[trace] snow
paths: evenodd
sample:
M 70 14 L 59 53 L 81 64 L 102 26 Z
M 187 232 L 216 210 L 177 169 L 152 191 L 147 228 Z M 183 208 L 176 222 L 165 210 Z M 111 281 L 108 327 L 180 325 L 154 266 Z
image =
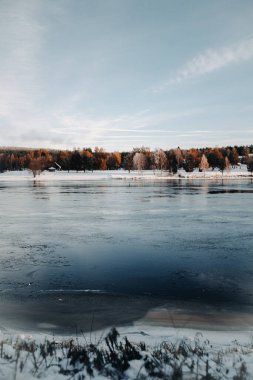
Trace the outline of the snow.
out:
M 237 374 L 242 363 L 246 364 L 248 374 L 253 374 L 253 350 L 252 339 L 253 331 L 249 329 L 244 331 L 214 331 L 167 327 L 145 325 L 137 322 L 131 326 L 117 327 L 121 339 L 126 336 L 131 344 L 145 342 L 147 349 L 144 356 L 151 356 L 151 350 L 160 347 L 161 344 L 165 342 L 171 343 L 176 346 L 183 340 L 189 345 L 195 346 L 196 342 L 199 346 L 207 347 L 208 359 L 211 369 L 221 355 L 224 366 L 229 369 L 229 373 L 226 378 L 231 379 Z M 0 331 L 0 342 L 4 340 L 4 353 L 12 356 L 15 352 L 15 347 L 23 342 L 42 344 L 47 339 L 51 341 L 54 339 L 57 343 L 65 342 L 71 339 L 78 344 L 92 343 L 96 346 L 100 344 L 104 347 L 103 339 L 109 331 L 109 329 L 101 331 L 97 331 L 84 335 L 72 337 L 46 335 L 41 333 L 31 334 L 28 332 L 24 334 L 17 331 Z M 57 366 L 49 367 L 43 372 L 34 373 L 33 360 L 28 361 L 26 357 L 26 366 L 22 372 L 16 370 L 14 361 L 9 362 L 0 357 L 0 380 L 8 379 L 25 380 L 31 380 L 38 377 L 48 380 L 63 380 L 69 378 L 57 372 Z M 130 361 L 130 367 L 125 373 L 125 379 L 136 379 L 139 372 L 143 366 L 143 359 Z M 102 380 L 107 378 L 96 372 L 95 379 Z M 57 358 L 62 356 L 64 349 L 59 349 L 57 353 Z M 248 375 L 245 379 L 252 379 L 252 375 Z M 193 377 L 183 377 L 189 379 Z
M 28 170 L 20 171 L 15 171 L 0 173 L 0 181 L 34 181 L 38 182 L 57 181 L 87 181 L 112 180 L 143 180 L 147 181 L 185 179 L 189 180 L 192 179 L 200 179 L 204 180 L 213 179 L 226 179 L 247 178 L 251 177 L 251 173 L 247 171 L 246 165 L 241 165 L 224 172 L 223 173 L 217 169 L 204 172 L 200 172 L 197 169 L 191 173 L 187 173 L 182 169 L 179 170 L 177 174 L 174 175 L 168 172 L 164 171 L 163 172 L 150 170 L 138 171 L 133 171 L 129 172 L 121 169 L 117 171 L 98 171 L 90 172 L 61 171 L 51 172 L 45 171 L 38 175 L 34 179 L 32 172 Z

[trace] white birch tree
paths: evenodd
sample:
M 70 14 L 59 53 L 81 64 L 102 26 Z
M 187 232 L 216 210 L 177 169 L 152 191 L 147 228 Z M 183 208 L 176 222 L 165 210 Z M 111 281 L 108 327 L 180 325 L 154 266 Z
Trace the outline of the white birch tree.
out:
M 143 153 L 139 152 L 136 152 L 133 158 L 133 163 L 134 169 L 138 170 L 139 171 L 143 171 L 141 170 L 145 169 L 146 163 L 146 157 Z
M 231 164 L 227 156 L 225 158 L 225 170 L 228 172 L 230 172 L 231 168 Z
M 199 166 L 202 171 L 204 172 L 204 176 L 205 176 L 205 172 L 209 169 L 209 164 L 206 156 L 204 155 L 206 154 L 203 154 L 201 159 L 200 166 Z
M 168 161 L 167 162 L 167 157 L 165 153 L 162 149 L 158 149 L 160 150 L 155 150 L 154 155 L 154 159 L 156 168 L 162 171 L 166 169 Z

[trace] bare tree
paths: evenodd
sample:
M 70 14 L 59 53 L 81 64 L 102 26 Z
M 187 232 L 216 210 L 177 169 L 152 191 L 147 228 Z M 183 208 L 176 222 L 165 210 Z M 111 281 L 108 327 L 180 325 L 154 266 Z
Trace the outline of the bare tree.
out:
M 253 157 L 249 157 L 251 158 L 248 158 L 247 163 L 247 169 L 251 174 L 252 177 L 253 169 Z
M 199 168 L 204 172 L 204 176 L 205 176 L 205 172 L 209 169 L 209 164 L 206 156 L 204 155 L 206 154 L 203 154 L 201 160 Z
M 154 155 L 155 164 L 156 168 L 157 168 L 162 171 L 161 172 L 167 168 L 168 161 L 165 153 L 162 149 L 156 150 L 155 150 Z
M 146 162 L 146 155 L 145 157 L 144 153 L 136 152 L 133 158 L 133 162 L 134 168 L 138 170 L 139 171 L 143 170 L 144 168 L 145 170 Z
M 231 168 L 231 164 L 227 156 L 225 158 L 225 170 L 228 172 L 230 172 Z
M 41 172 L 43 168 L 43 162 L 41 158 L 36 158 L 38 159 L 33 159 L 30 161 L 29 168 L 32 171 L 34 178 L 41 173 Z
M 174 154 L 176 159 L 177 167 L 178 168 L 182 167 L 184 160 L 184 158 L 181 150 L 178 146 L 178 148 L 173 150 Z

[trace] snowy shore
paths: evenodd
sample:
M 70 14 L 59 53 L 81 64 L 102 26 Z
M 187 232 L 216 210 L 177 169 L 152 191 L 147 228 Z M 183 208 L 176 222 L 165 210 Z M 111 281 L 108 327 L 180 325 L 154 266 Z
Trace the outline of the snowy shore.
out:
M 206 313 L 197 308 L 186 314 L 183 305 L 178 309 L 173 309 L 174 313 L 168 308 L 154 308 L 141 318 L 126 324 L 115 324 L 117 335 L 116 339 L 109 335 L 114 331 L 109 327 L 94 329 L 93 322 L 86 331 L 76 327 L 72 332 L 60 330 L 47 318 L 35 328 L 28 324 L 25 329 L 20 326 L 9 327 L 2 320 L 0 327 L 0 380 L 15 379 L 15 380 L 52 379 L 60 380 L 92 378 L 102 380 L 108 379 L 137 380 L 165 378 L 169 380 L 179 379 L 194 380 L 214 379 L 245 380 L 253 379 L 253 327 L 251 314 L 238 312 L 232 314 L 223 310 L 219 311 L 208 308 Z
M 88 329 L 83 330 L 78 323 L 71 331 L 58 328 L 46 314 L 42 319 L 43 323 L 35 324 L 28 323 L 24 326 L 14 323 L 10 324 L 1 319 L 0 330 L 0 380 L 30 380 L 38 378 L 48 380 L 60 380 L 92 378 L 101 380 L 110 379 L 138 380 L 165 378 L 169 380 L 176 379 L 186 380 L 195 379 L 201 380 L 214 379 L 244 380 L 253 379 L 253 325 L 250 311 L 243 313 L 239 310 L 233 314 L 228 310 L 213 309 L 208 306 L 206 310 L 196 304 L 194 309 L 184 309 L 184 305 L 180 303 L 177 308 L 170 309 L 166 307 L 150 309 L 144 316 L 129 323 L 115 323 L 118 334 L 117 341 L 111 342 L 112 337 L 108 340 L 112 324 L 108 324 L 104 327 L 95 329 L 95 320 L 90 323 Z
M 1 352 L 0 359 L 0 379 L 30 380 L 38 378 L 49 380 L 59 380 L 92 378 L 101 380 L 108 379 L 145 379 L 149 378 L 186 379 L 236 379 L 240 380 L 253 379 L 253 354 L 252 331 L 223 331 L 215 332 L 186 329 L 164 328 L 138 324 L 132 326 L 119 328 L 114 331 L 116 337 L 108 330 L 93 332 L 89 334 L 70 337 L 66 337 L 38 334 L 21 334 L 17 332 L 0 332 L 0 339 Z
M 112 171 L 96 171 L 92 172 L 88 171 L 84 172 L 66 171 L 58 171 L 52 172 L 44 171 L 34 178 L 32 172 L 28 170 L 20 171 L 13 171 L 0 173 L 0 182 L 5 181 L 38 181 L 42 182 L 51 181 L 88 181 L 111 180 L 137 180 L 150 181 L 173 180 L 181 180 L 185 179 L 190 180 L 196 179 L 201 180 L 214 180 L 231 179 L 252 178 L 251 173 L 247 171 L 246 165 L 242 165 L 239 167 L 231 168 L 231 170 L 222 172 L 218 170 L 209 170 L 205 172 L 201 172 L 198 170 L 188 173 L 181 169 L 174 175 L 166 171 L 160 172 L 162 171 L 145 170 L 140 172 L 134 171 L 129 172 L 124 170 Z

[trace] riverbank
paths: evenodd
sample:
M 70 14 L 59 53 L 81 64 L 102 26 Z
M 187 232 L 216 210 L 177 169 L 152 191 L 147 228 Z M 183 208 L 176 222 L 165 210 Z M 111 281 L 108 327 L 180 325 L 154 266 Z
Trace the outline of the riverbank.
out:
M 0 344 L 1 348 L 0 363 L 0 379 L 30 380 L 38 378 L 49 380 L 57 380 L 93 378 L 101 380 L 108 379 L 124 379 L 128 380 L 154 378 L 179 379 L 222 379 L 245 380 L 253 379 L 253 354 L 252 331 L 224 331 L 212 332 L 203 330 L 156 327 L 148 325 L 134 325 L 110 330 L 103 330 L 91 332 L 87 334 L 78 334 L 68 337 L 39 334 L 20 333 L 16 331 L 0 333 Z
M 60 380 L 85 378 L 106 379 L 131 379 L 162 378 L 174 379 L 173 374 L 181 375 L 180 379 L 203 379 L 208 375 L 207 379 L 252 379 L 253 367 L 253 319 L 251 310 L 239 307 L 233 311 L 229 306 L 219 305 L 214 306 L 195 303 L 178 302 L 174 304 L 165 304 L 149 297 L 132 299 L 127 297 L 108 296 L 90 293 L 90 295 L 56 294 L 23 299 L 19 297 L 13 298 L 11 307 L 8 297 L 2 297 L 0 331 L 0 379 L 30 380 L 40 378 L 48 380 L 55 379 Z M 110 335 L 112 325 L 116 327 L 118 334 Z M 153 305 L 161 303 L 158 307 Z
M 44 171 L 34 178 L 32 172 L 28 170 L 20 171 L 12 171 L 0 173 L 0 182 L 5 181 L 34 181 L 38 182 L 57 181 L 88 181 L 111 180 L 142 180 L 146 181 L 177 180 L 186 179 L 190 180 L 194 179 L 203 180 L 215 180 L 252 178 L 251 173 L 247 171 L 246 165 L 242 165 L 239 167 L 231 168 L 231 170 L 222 172 L 218 170 L 209 170 L 205 172 L 201 172 L 198 170 L 188 173 L 181 169 L 175 174 L 166 171 L 160 172 L 162 171 L 145 170 L 140 172 L 134 171 L 129 172 L 124 170 L 112 171 L 109 170 L 105 171 L 96 171 L 92 172 L 88 171 L 84 172 L 66 171 L 58 171 L 52 172 Z

